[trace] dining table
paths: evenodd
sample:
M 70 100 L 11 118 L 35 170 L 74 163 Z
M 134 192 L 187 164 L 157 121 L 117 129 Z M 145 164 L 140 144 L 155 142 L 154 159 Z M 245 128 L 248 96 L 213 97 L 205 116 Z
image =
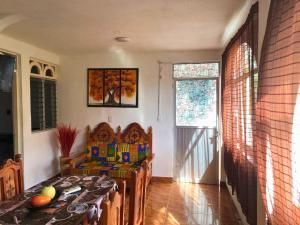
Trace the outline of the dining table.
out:
M 93 176 L 83 175 L 81 176 L 58 176 L 47 180 L 36 185 L 11 199 L 0 202 L 0 225 L 20 224 L 21 225 L 71 225 L 91 223 L 100 219 L 102 210 L 101 209 L 101 203 L 108 198 L 110 193 L 117 190 L 118 188 L 115 180 L 105 175 L 99 176 Z M 39 195 L 44 187 L 48 187 L 51 186 L 55 187 L 56 192 L 55 196 L 47 206 L 35 207 L 31 204 L 31 198 L 34 196 Z M 75 190 L 74 187 L 78 189 L 72 193 L 66 191 L 71 189 Z

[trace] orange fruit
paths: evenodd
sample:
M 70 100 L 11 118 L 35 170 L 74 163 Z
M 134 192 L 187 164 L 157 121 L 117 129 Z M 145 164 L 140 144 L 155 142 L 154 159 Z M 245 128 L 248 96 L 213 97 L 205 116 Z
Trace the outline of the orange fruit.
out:
M 45 196 L 39 195 L 38 196 L 34 196 L 32 197 L 30 202 L 32 206 L 37 207 L 45 206 L 46 205 L 50 203 L 51 202 L 51 198 L 49 196 Z

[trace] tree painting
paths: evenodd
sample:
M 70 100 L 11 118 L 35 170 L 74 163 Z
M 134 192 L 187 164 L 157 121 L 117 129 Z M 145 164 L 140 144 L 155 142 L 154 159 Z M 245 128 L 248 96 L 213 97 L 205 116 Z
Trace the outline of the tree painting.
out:
M 113 105 L 120 104 L 120 99 L 119 95 L 120 91 L 119 92 L 120 86 L 120 70 L 107 70 L 106 72 L 105 70 L 104 89 L 104 100 L 105 104 L 109 105 Z
M 128 107 L 137 107 L 137 97 L 138 73 L 138 69 L 88 69 L 88 106 L 105 106 Z
M 121 96 L 125 96 L 126 97 L 131 98 L 135 97 L 137 89 L 137 75 L 135 70 L 122 70 L 121 73 Z
M 88 71 L 89 87 L 89 97 L 96 101 L 99 101 L 103 100 L 103 83 L 104 71 L 102 70 L 90 70 Z

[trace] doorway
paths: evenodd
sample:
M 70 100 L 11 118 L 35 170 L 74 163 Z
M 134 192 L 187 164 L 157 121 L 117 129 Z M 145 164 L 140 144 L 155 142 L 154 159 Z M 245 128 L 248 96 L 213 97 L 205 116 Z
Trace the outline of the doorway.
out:
M 16 72 L 16 57 L 12 55 L 2 52 L 0 52 L 0 100 L 1 104 L 0 111 L 0 163 L 2 164 L 5 160 L 10 158 L 14 158 L 14 128 L 13 117 L 14 119 L 13 111 L 14 101 L 13 103 L 14 93 L 14 75 Z
M 187 64 L 177 64 L 173 65 L 173 71 L 175 82 L 175 102 L 176 144 L 174 170 L 175 180 L 181 182 L 203 183 L 210 184 L 217 184 L 219 175 L 219 158 L 217 148 L 217 141 L 218 133 L 217 129 L 219 72 L 219 63 L 215 62 L 211 63 Z

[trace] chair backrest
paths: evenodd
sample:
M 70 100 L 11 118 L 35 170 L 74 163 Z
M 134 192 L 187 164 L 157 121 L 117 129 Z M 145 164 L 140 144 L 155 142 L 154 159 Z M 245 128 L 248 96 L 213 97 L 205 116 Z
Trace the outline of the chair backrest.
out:
M 87 142 L 87 146 L 85 150 L 85 157 L 89 160 L 116 162 L 134 163 L 143 161 L 146 157 L 152 155 L 152 129 L 150 126 L 147 133 L 145 131 L 138 123 L 133 123 L 129 124 L 125 130 L 121 134 L 121 130 L 120 125 L 115 133 L 108 123 L 103 122 L 99 124 L 92 130 L 88 126 Z
M 130 193 L 129 216 L 129 224 L 137 225 L 141 225 L 144 224 L 145 220 L 145 215 L 146 195 L 146 171 L 144 167 L 142 166 L 136 171 L 132 172 L 131 180 L 128 182 L 131 182 L 131 187 L 130 192 L 134 193 Z
M 23 173 L 21 155 L 20 156 L 19 154 L 15 156 L 15 161 L 11 159 L 6 160 L 4 164 L 0 167 L 0 200 L 6 200 L 11 198 L 24 191 Z
M 121 142 L 131 144 L 148 144 L 149 146 L 149 153 L 152 154 L 152 127 L 149 127 L 147 133 L 145 131 L 138 123 L 130 123 L 122 133 L 121 136 Z
M 147 134 L 145 131 L 138 123 L 130 123 L 122 133 L 121 136 L 121 143 L 118 147 L 118 151 L 117 155 L 118 161 L 127 163 L 125 162 L 136 163 L 141 162 L 149 156 L 152 156 L 152 129 L 150 126 Z
M 103 211 L 101 216 L 100 223 L 102 225 L 124 225 L 124 218 L 125 202 L 126 186 L 126 182 L 124 181 L 119 181 L 118 183 L 119 191 L 113 192 L 110 194 L 109 199 L 101 204 L 101 207 Z
M 104 122 L 103 122 L 99 124 L 91 131 L 90 127 L 88 125 L 88 143 L 99 142 L 109 144 L 115 141 L 118 142 L 120 138 L 120 132 L 121 128 L 119 127 L 117 128 L 117 132 L 115 133 L 108 123 Z
M 117 133 L 115 133 L 108 123 L 103 122 L 99 124 L 91 131 L 90 127 L 88 127 L 87 142 L 87 147 L 85 151 L 85 155 L 88 160 L 105 161 L 116 161 L 116 158 L 117 144 L 120 138 L 120 127 L 118 127 L 118 129 Z

